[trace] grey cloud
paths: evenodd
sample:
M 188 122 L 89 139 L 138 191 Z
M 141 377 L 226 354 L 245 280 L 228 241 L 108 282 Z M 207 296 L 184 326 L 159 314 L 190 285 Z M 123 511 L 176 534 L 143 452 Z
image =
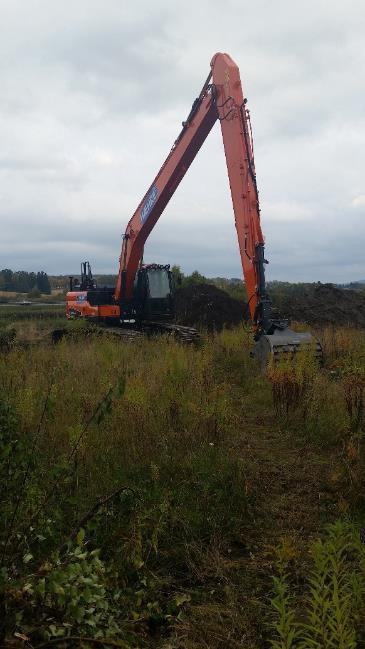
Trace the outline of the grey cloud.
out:
M 170 3 L 166 0 L 123 2 L 116 0 L 81 0 L 50 3 L 46 0 L 4 0 L 1 7 L 0 76 L 2 95 L 0 103 L 0 220 L 1 224 L 0 265 L 54 272 L 76 272 L 81 257 L 88 257 L 98 272 L 112 272 L 117 269 L 122 230 L 163 162 L 209 69 L 210 56 L 217 50 L 228 51 L 238 62 L 252 113 L 263 228 L 267 239 L 268 278 L 335 281 L 363 278 L 364 208 L 352 201 L 365 193 L 363 170 L 365 162 L 364 28 L 365 8 L 360 0 L 341 1 L 309 0 L 305 3 L 237 0 Z M 208 275 L 241 276 L 222 142 L 217 125 L 146 245 L 146 259 L 180 264 L 187 272 L 197 268 Z

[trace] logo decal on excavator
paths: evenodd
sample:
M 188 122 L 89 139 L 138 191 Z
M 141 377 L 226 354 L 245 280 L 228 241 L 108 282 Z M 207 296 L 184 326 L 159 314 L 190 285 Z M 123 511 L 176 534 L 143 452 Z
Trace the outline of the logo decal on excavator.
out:
M 142 224 L 146 221 L 149 216 L 154 205 L 157 199 L 158 194 L 158 190 L 156 185 L 153 185 L 150 191 L 142 208 L 140 216 Z

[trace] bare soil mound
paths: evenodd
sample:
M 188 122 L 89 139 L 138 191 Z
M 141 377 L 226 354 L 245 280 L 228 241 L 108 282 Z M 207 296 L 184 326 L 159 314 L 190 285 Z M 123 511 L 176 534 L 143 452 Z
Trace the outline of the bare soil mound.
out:
M 273 305 L 281 317 L 306 323 L 310 325 L 326 325 L 330 324 L 349 325 L 365 329 L 365 294 L 358 291 L 338 288 L 331 284 L 312 284 L 292 292 L 269 290 Z M 246 305 L 242 302 L 231 297 L 224 291 L 210 284 L 193 284 L 179 289 L 176 293 L 175 301 L 176 321 L 180 324 L 201 328 L 210 331 L 219 331 L 226 327 L 232 327 L 247 319 Z
M 331 324 L 348 325 L 365 328 L 365 297 L 362 292 L 351 290 L 338 288 L 331 284 L 316 284 L 297 295 L 276 296 L 274 290 L 271 295 L 273 306 L 277 306 L 282 317 L 303 322 L 314 325 L 322 325 Z
M 194 284 L 178 289 L 175 296 L 175 308 L 176 320 L 179 324 L 201 328 L 210 331 L 219 331 L 226 327 L 232 327 L 243 321 L 245 314 L 245 304 L 242 302 L 231 297 L 224 291 L 210 284 Z

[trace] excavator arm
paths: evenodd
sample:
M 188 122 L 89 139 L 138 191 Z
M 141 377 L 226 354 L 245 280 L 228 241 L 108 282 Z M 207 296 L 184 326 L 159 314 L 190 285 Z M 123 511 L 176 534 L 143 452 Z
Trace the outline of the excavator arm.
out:
M 123 239 L 123 244 L 120 259 L 120 268 L 116 286 L 115 297 L 117 302 L 132 299 L 134 278 L 140 261 L 143 255 L 143 248 L 148 236 L 171 198 L 209 133 L 217 118 L 215 102 L 212 92 L 212 88 L 209 84 L 211 74 L 210 74 L 199 96 L 195 101 L 187 119 L 183 124 L 183 129 L 174 144 L 168 156 L 128 224 Z
M 224 145 L 241 259 L 248 297 L 250 314 L 258 333 L 270 330 L 270 303 L 266 295 L 264 275 L 264 241 L 260 224 L 260 215 L 249 116 L 243 94 L 238 67 L 228 54 L 217 53 L 211 61 L 211 71 L 183 126 L 181 131 L 168 156 L 128 224 L 123 240 L 119 273 L 114 298 L 121 305 L 132 299 L 134 280 L 147 238 L 191 164 L 216 121 L 220 121 Z
M 266 262 L 264 256 L 264 240 L 261 228 L 259 200 L 256 179 L 250 118 L 244 97 L 238 67 L 228 54 L 216 54 L 213 58 L 211 64 L 216 97 L 217 117 L 220 122 L 231 192 L 237 234 L 250 314 L 255 327 L 257 338 L 263 331 L 267 333 L 272 331 L 270 302 L 266 293 L 264 266 Z

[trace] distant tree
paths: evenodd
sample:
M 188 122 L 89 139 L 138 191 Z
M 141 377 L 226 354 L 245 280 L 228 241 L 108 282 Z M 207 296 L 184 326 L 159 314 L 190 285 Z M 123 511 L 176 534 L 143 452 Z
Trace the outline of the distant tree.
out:
M 115 287 L 117 279 L 117 275 L 109 274 L 105 274 L 101 275 L 94 275 L 94 279 L 97 281 L 97 285 L 100 287 L 107 286 L 111 287 Z
M 30 289 L 36 286 L 37 280 L 37 274 L 33 272 L 30 272 L 29 275 L 29 285 Z
M 219 277 L 207 280 L 219 288 L 226 292 L 232 297 L 239 300 L 243 301 L 247 301 L 247 296 L 245 286 L 242 280 L 234 278 L 230 279 Z
M 191 273 L 191 275 L 186 276 L 183 280 L 183 285 L 185 286 L 193 284 L 200 284 L 207 283 L 208 281 L 206 277 L 201 274 L 196 270 Z
M 34 284 L 31 282 L 29 273 L 25 271 L 17 271 L 13 273 L 12 282 L 12 290 L 13 290 L 19 293 L 26 293 L 31 289 Z
M 0 271 L 0 290 L 9 291 L 13 291 L 19 293 L 26 293 L 32 290 L 35 286 L 40 292 L 50 294 L 51 292 L 50 282 L 46 273 L 42 271 L 37 273 L 24 271 L 22 270 L 13 272 L 11 269 L 4 269 Z
M 37 273 L 36 281 L 36 285 L 40 292 L 44 294 L 51 294 L 51 288 L 49 280 L 47 274 L 43 271 L 41 271 Z
M 246 302 L 247 300 L 247 294 L 245 285 L 242 280 L 240 283 L 229 283 L 224 289 L 230 296 L 238 300 L 240 300 Z
M 1 273 L 3 280 L 4 290 L 6 291 L 10 291 L 14 289 L 12 289 L 13 281 L 13 271 L 9 269 L 2 269 Z
M 174 281 L 176 287 L 181 286 L 182 283 L 184 278 L 184 274 L 181 270 L 180 266 L 176 265 L 171 266 L 171 271 Z
M 41 292 L 39 290 L 35 285 L 28 293 L 27 296 L 30 298 L 38 298 L 41 296 Z

